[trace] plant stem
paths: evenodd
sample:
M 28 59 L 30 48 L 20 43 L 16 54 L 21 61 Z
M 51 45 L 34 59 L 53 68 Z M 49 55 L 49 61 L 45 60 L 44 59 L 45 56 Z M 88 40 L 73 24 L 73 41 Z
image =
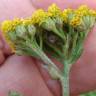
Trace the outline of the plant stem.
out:
M 62 88 L 62 96 L 70 96 L 70 90 L 69 83 L 70 71 L 72 64 L 68 64 L 67 62 L 64 62 L 64 66 L 63 77 L 60 78 L 60 80 Z
M 31 45 L 29 47 L 39 56 L 37 57 L 41 57 L 39 58 L 46 64 L 44 64 L 46 67 L 49 73 L 53 78 L 54 80 L 54 78 L 59 79 L 61 77 L 62 73 L 60 69 L 53 63 L 43 51 L 34 40 L 34 44 L 33 45 L 29 44 L 27 45 Z

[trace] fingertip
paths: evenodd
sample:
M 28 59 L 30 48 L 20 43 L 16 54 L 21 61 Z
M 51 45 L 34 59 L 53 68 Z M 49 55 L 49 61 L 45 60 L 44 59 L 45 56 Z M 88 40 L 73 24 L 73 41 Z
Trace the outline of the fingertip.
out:
M 46 68 L 45 69 L 41 61 L 37 60 L 35 60 L 35 61 L 40 72 L 42 77 L 45 82 L 45 83 L 47 86 L 50 92 L 51 92 L 55 95 L 53 96 L 61 96 L 61 88 L 60 84 L 58 80 L 53 80 L 48 72 Z

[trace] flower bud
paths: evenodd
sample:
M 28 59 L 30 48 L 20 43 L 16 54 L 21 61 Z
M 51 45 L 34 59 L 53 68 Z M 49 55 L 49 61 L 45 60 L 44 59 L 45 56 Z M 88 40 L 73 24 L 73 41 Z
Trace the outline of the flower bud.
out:
M 11 41 L 15 42 L 13 41 L 16 41 L 17 37 L 16 39 L 16 33 L 11 31 L 9 32 L 8 33 L 8 37 Z
M 55 22 L 50 18 L 47 19 L 47 20 L 41 23 L 41 26 L 45 29 L 49 31 L 51 31 L 55 29 L 56 27 Z
M 57 27 L 60 28 L 64 27 L 63 26 L 63 20 L 62 19 L 58 17 L 59 18 L 54 19 L 55 22 Z
M 34 25 L 28 25 L 28 29 L 29 35 L 34 36 L 36 32 L 36 29 Z
M 21 38 L 24 38 L 26 35 L 27 30 L 26 29 L 24 25 L 18 25 L 16 28 L 16 35 Z

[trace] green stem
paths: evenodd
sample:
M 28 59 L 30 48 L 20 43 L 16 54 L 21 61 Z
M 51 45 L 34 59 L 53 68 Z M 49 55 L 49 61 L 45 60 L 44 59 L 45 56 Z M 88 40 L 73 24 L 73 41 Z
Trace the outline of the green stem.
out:
M 39 36 L 40 42 L 40 47 L 42 50 L 43 46 L 43 42 L 42 33 L 41 31 L 41 36 Z
M 66 39 L 66 33 L 65 35 L 66 32 L 61 28 L 58 29 L 59 31 L 62 35 L 64 39 L 65 42 Z
M 66 41 L 66 42 L 64 46 L 63 46 L 64 58 L 64 59 L 68 59 L 68 54 L 69 56 L 68 52 L 69 46 L 69 36 L 67 34 Z
M 53 46 L 55 45 L 48 43 L 46 40 L 46 44 L 51 48 L 61 57 L 63 57 L 62 53 L 59 51 L 61 50 L 59 50 L 55 47 Z
M 36 42 L 34 40 L 32 45 L 32 42 L 31 44 L 29 43 L 28 45 L 40 58 L 45 64 L 45 66 L 46 66 L 49 73 L 53 78 L 54 80 L 54 77 L 57 79 L 59 79 L 62 73 L 58 67 L 53 63 L 43 51 L 41 48 L 40 50 L 40 48 Z M 54 75 L 54 76 L 53 76 L 53 75 Z
M 56 34 L 62 39 L 64 40 L 64 36 L 56 29 L 58 28 L 53 28 L 53 30 L 52 31 Z
M 72 64 L 68 64 L 67 62 L 64 62 L 64 66 L 63 77 L 60 78 L 60 80 L 62 88 L 62 96 L 70 96 L 70 90 L 69 83 L 70 71 Z

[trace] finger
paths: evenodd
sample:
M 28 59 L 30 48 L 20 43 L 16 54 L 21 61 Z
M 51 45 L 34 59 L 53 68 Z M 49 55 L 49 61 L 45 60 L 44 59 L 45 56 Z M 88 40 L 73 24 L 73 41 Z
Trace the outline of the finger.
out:
M 5 64 L 1 67 L 0 72 L 0 96 L 6 96 L 11 89 L 11 91 L 13 90 L 21 93 L 25 95 L 23 96 L 53 96 L 51 92 L 49 91 L 42 78 L 35 64 L 33 59 L 29 57 L 23 56 L 19 56 L 13 55 L 15 56 L 11 56 L 8 60 L 6 60 Z
M 92 31 L 93 32 L 90 32 L 88 37 L 85 43 L 84 48 L 85 49 L 82 55 L 76 64 L 74 65 L 73 66 L 71 70 L 71 77 L 70 75 L 71 80 L 70 81 L 72 82 L 70 83 L 72 88 L 71 87 L 71 92 L 74 94 L 76 94 L 92 90 L 96 89 L 96 80 L 95 76 L 96 77 L 94 73 L 96 72 L 96 41 L 95 43 L 96 39 L 96 26 L 95 26 Z
M 36 63 L 41 74 L 43 79 L 44 79 L 45 83 L 48 87 L 50 91 L 55 95 L 53 96 L 61 96 L 61 88 L 60 84 L 58 80 L 53 80 L 48 72 L 46 68 L 44 68 L 44 66 L 43 62 L 42 62 L 39 60 L 35 60 Z M 55 60 L 55 63 L 58 65 L 56 66 L 60 65 L 58 61 L 58 64 Z M 61 68 L 63 66 L 58 66 Z M 53 59 L 53 61 L 54 61 L 54 60 Z
M 75 8 L 83 4 L 84 6 L 84 4 L 96 9 L 96 1 L 95 0 L 89 1 L 91 0 L 31 0 L 34 7 L 38 8 L 42 8 L 47 9 L 49 5 L 53 4 L 51 3 L 56 3 L 59 7 L 63 9 L 68 7 Z

